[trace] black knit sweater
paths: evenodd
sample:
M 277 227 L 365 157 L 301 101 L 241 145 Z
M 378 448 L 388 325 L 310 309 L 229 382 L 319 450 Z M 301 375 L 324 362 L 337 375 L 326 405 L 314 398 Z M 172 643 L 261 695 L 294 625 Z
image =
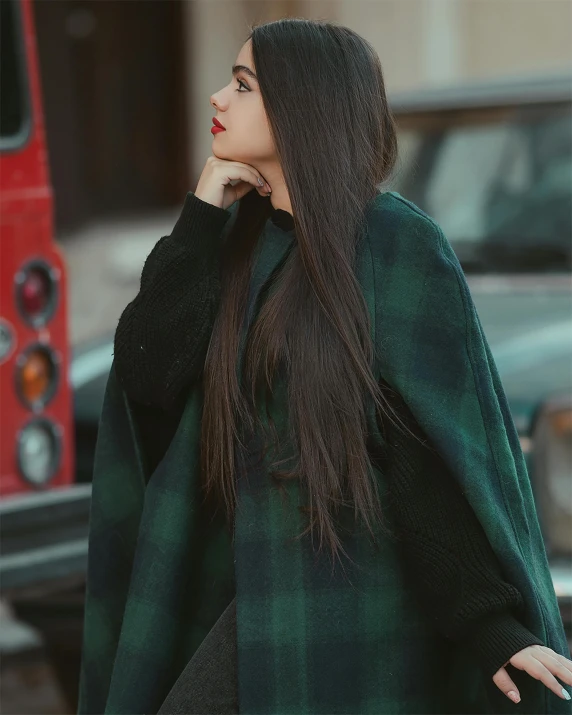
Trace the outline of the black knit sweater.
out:
M 400 536 L 400 549 L 410 582 L 441 633 L 452 640 L 466 640 L 477 656 L 486 675 L 491 676 L 518 651 L 531 644 L 545 645 L 518 620 L 524 602 L 519 591 L 506 580 L 481 524 L 442 459 L 412 438 L 403 435 L 387 421 L 384 425 L 389 446 L 400 458 L 388 460 L 392 496 L 389 506 Z M 190 191 L 172 233 L 159 239 L 143 266 L 139 293 L 122 313 L 115 335 L 114 354 L 116 371 L 133 407 L 146 451 L 147 466 L 150 474 L 163 456 L 178 425 L 190 387 L 201 375 L 212 328 L 219 304 L 221 289 L 219 268 L 223 229 L 231 213 L 201 200 Z M 394 390 L 393 407 L 413 432 L 428 440 L 401 397 Z M 293 216 L 285 210 L 276 209 L 269 220 L 286 232 L 294 232 Z

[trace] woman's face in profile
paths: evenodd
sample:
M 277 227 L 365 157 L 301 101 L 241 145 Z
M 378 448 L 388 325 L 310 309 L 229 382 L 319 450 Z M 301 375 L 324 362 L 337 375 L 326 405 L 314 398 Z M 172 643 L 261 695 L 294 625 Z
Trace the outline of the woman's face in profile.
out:
M 212 152 L 217 158 L 245 163 L 258 168 L 275 160 L 275 151 L 267 118 L 257 80 L 251 52 L 251 43 L 249 39 L 242 47 L 236 60 L 234 76 L 227 85 L 211 96 L 211 104 L 216 110 L 215 116 L 226 129 L 213 135 Z

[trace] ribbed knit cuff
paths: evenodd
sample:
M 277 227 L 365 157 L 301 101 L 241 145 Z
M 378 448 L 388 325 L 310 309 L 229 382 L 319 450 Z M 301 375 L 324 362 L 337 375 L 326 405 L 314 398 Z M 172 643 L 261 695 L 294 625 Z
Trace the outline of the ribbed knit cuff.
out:
M 180 215 L 171 233 L 171 237 L 175 243 L 180 242 L 195 249 L 198 257 L 208 260 L 219 256 L 222 243 L 223 228 L 231 216 L 231 211 L 213 205 L 199 198 L 192 192 L 188 192 Z
M 467 639 L 467 644 L 478 657 L 485 675 L 491 678 L 511 657 L 524 648 L 531 645 L 546 645 L 515 618 L 509 610 L 498 613 L 494 613 L 478 621 L 473 632 Z

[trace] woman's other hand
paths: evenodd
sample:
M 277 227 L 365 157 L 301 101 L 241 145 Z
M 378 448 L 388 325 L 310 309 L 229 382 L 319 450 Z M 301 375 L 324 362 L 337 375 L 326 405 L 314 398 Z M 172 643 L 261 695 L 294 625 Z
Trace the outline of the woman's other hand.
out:
M 543 683 L 557 695 L 563 699 L 570 699 L 570 696 L 554 676 L 558 677 L 565 683 L 572 686 L 572 661 L 557 653 L 545 646 L 531 645 L 517 652 L 495 674 L 492 679 L 496 686 L 512 700 L 516 703 L 520 702 L 520 695 L 516 686 L 504 666 L 509 663 L 515 667 L 526 672 Z

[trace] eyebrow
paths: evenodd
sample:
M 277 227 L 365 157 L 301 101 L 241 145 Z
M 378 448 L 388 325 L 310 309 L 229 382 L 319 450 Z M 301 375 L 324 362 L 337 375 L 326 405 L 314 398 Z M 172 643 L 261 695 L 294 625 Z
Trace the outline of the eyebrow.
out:
M 248 67 L 244 65 L 232 65 L 232 75 L 235 76 L 238 72 L 242 71 L 247 75 L 257 81 L 257 77 L 255 73 Z

